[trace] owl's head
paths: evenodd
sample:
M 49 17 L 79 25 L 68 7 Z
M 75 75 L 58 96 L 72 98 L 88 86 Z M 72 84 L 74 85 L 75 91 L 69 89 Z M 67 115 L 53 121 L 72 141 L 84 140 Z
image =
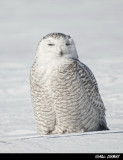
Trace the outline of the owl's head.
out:
M 74 42 L 71 38 L 70 36 L 60 33 L 51 33 L 49 34 L 44 37 L 43 38 L 40 42 L 37 49 L 36 56 L 37 59 L 42 59 L 52 61 L 54 59 L 60 60 L 61 59 L 65 58 L 69 59 L 70 57 L 70 59 L 74 58 L 77 59 L 78 57 L 76 49 Z

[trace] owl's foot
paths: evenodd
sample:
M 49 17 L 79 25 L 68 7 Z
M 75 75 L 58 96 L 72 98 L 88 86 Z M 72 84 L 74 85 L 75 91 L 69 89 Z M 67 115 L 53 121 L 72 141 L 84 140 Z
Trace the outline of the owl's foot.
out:
M 40 135 L 46 135 L 50 134 L 51 130 L 50 132 L 50 128 L 41 126 L 42 125 L 38 125 L 37 128 L 37 133 Z
M 67 133 L 67 130 L 63 127 L 61 127 L 55 126 L 54 130 L 50 133 L 53 134 L 63 134 Z
M 55 126 L 55 129 L 50 133 L 53 134 L 61 134 L 74 133 L 81 133 L 86 132 L 85 128 L 77 130 L 78 129 L 68 127 L 68 128 L 63 127 L 59 126 L 61 127 Z

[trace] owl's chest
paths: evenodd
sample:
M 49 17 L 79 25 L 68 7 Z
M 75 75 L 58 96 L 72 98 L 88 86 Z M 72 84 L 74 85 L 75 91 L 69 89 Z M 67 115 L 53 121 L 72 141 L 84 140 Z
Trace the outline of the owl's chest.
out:
M 56 96 L 60 95 L 63 99 L 64 96 L 64 98 L 69 95 L 73 95 L 77 93 L 74 92 L 78 92 L 76 91 L 81 90 L 81 82 L 80 77 L 77 71 L 76 63 L 72 62 L 73 63 L 69 63 L 63 64 L 63 63 L 56 65 L 43 66 L 38 69 L 38 73 L 39 81 L 38 80 L 39 85 L 44 87 L 48 89 L 48 90 L 52 95 L 56 95 Z
M 77 95 L 81 93 L 82 87 L 81 81 L 79 75 L 76 70 L 77 69 L 72 66 L 68 66 L 68 65 L 63 68 L 64 67 L 60 67 L 56 69 L 52 70 L 51 74 L 47 74 L 47 77 L 45 77 L 46 86 L 48 86 L 49 90 L 51 93 L 56 98 L 65 99 L 63 100 L 68 99 L 70 98 L 68 97 L 75 97 L 73 98 L 77 97 Z

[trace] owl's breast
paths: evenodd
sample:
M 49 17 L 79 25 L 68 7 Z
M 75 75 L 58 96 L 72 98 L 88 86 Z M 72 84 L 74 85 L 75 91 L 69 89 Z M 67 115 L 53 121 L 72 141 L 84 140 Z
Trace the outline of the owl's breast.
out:
M 76 65 L 77 65 L 75 61 L 71 62 L 59 65 L 56 69 L 52 70 L 52 73 L 48 80 L 47 86 L 48 85 L 54 100 L 55 105 L 59 105 L 61 102 L 63 106 L 67 108 L 73 105 L 73 103 L 75 107 L 76 106 L 78 105 L 80 99 L 81 99 L 83 95 L 82 91 L 83 92 L 82 86 L 77 71 Z

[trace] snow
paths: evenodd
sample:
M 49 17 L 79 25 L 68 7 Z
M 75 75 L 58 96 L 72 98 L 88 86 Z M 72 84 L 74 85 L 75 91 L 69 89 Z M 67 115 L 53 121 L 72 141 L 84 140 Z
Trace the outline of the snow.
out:
M 35 134 L 37 133 L 32 133 L 29 131 L 25 131 L 21 130 L 19 131 L 11 134 L 0 138 L 0 142 L 1 144 L 0 148 L 3 152 L 7 152 L 16 153 L 16 152 L 23 153 L 27 152 L 32 153 L 30 152 L 37 153 L 84 153 L 89 152 L 87 153 L 92 153 L 92 151 L 95 153 L 103 153 L 101 152 L 108 153 L 106 152 L 112 153 L 112 151 L 116 153 L 117 152 L 122 152 L 123 141 L 121 141 L 123 131 L 107 131 L 105 132 L 101 131 L 97 132 L 93 132 L 74 134 L 55 135 L 43 136 L 39 136 Z
M 0 11 L 1 22 L 0 27 L 0 103 L 0 153 L 26 152 L 30 153 L 34 152 L 45 153 L 57 153 L 59 152 L 64 153 L 68 152 L 73 153 L 123 153 L 123 72 L 123 21 L 122 17 L 123 13 L 123 0 L 81 0 L 64 0 L 60 1 L 54 0 L 53 1 L 47 0 L 30 0 L 30 3 L 26 0 L 10 0 L 0 1 L 1 10 Z M 87 65 L 93 72 L 97 80 L 102 98 L 106 107 L 106 117 L 109 129 L 111 130 L 107 131 L 67 134 L 61 135 L 53 135 L 41 136 L 36 133 L 36 124 L 30 97 L 30 91 L 29 80 L 30 68 L 34 60 L 34 56 L 37 44 L 44 35 L 51 32 L 62 32 L 71 35 L 75 41 L 79 56 L 81 61 Z

